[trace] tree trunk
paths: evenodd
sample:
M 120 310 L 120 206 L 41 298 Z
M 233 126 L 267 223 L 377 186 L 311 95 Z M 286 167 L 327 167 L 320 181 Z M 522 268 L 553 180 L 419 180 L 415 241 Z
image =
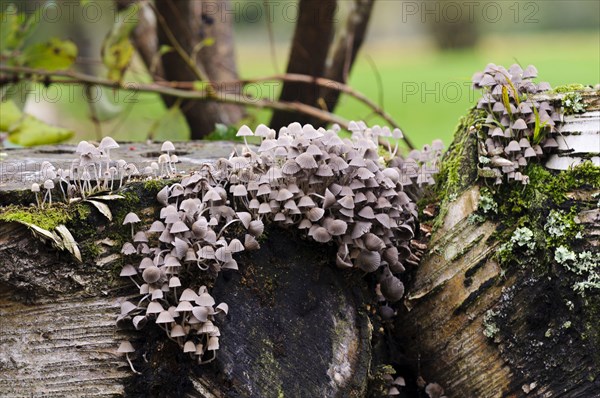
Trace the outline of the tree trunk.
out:
M 350 73 L 365 37 L 375 0 L 355 0 L 353 9 L 347 19 L 345 29 L 337 41 L 333 54 L 325 72 L 325 78 L 346 84 Z M 319 98 L 322 98 L 329 112 L 333 112 L 339 100 L 340 95 L 340 91 L 331 89 L 320 88 Z M 313 119 L 310 123 L 316 126 L 323 126 L 323 121 Z
M 161 65 L 165 80 L 175 81 L 205 81 L 218 87 L 219 95 L 241 95 L 241 87 L 237 85 L 232 87 L 221 87 L 218 82 L 236 80 L 238 76 L 234 50 L 232 19 L 226 18 L 222 10 L 230 9 L 229 0 L 221 0 L 214 2 L 183 0 L 165 0 L 156 2 L 156 8 L 168 28 L 201 73 L 200 77 L 177 52 L 173 51 L 163 54 Z M 181 102 L 180 107 L 190 127 L 192 139 L 199 139 L 214 131 L 216 123 L 235 125 L 244 115 L 243 108 L 237 105 L 188 100 Z M 163 25 L 158 22 L 158 45 L 174 46 Z M 214 39 L 214 45 L 204 45 L 202 41 L 208 38 Z M 176 101 L 172 98 L 166 98 L 166 104 L 171 107 Z
M 468 134 L 474 119 L 465 118 L 456 134 L 454 142 L 445 156 L 448 164 L 457 159 L 458 185 L 453 199 L 445 195 L 440 206 L 439 228 L 432 233 L 427 255 L 413 272 L 405 300 L 406 309 L 396 320 L 396 337 L 404 346 L 402 362 L 420 370 L 420 375 L 428 382 L 436 382 L 443 386 L 448 397 L 597 397 L 599 392 L 600 353 L 600 289 L 589 290 L 583 298 L 571 288 L 581 277 L 555 262 L 555 248 L 549 245 L 534 256 L 528 256 L 515 248 L 508 261 L 500 264 L 500 258 L 495 255 L 510 238 L 506 231 L 511 232 L 517 225 L 510 222 L 512 214 L 499 214 L 480 223 L 473 220 L 484 186 L 477 178 L 477 146 L 474 134 Z M 576 212 L 575 222 L 582 226 L 583 239 L 575 242 L 573 247 L 576 252 L 589 251 L 598 261 L 600 249 L 600 212 L 598 208 L 598 194 L 600 190 L 600 141 L 597 121 L 599 106 L 597 92 L 583 96 L 588 107 L 585 114 L 566 117 L 560 141 L 590 135 L 591 145 L 582 153 L 559 143 L 562 154 L 551 157 L 548 164 L 554 164 L 553 157 L 586 157 L 594 162 L 596 171 L 570 187 L 565 193 L 566 199 L 561 205 L 545 199 L 541 190 L 534 196 L 539 203 L 523 210 L 522 223 L 535 231 L 536 219 L 542 227 L 546 222 L 551 208 Z M 514 186 L 496 197 L 508 200 L 523 191 L 524 187 Z M 549 181 L 561 181 L 556 187 L 561 190 L 569 170 L 555 172 Z M 442 192 L 453 184 L 444 172 L 438 187 Z
M 334 31 L 334 19 L 336 11 L 336 0 L 301 0 L 299 3 L 298 20 L 297 20 L 288 63 L 287 73 L 302 74 L 317 77 L 324 77 L 325 65 Z M 298 102 L 320 108 L 318 102 L 320 89 L 318 85 L 290 82 L 284 82 L 279 100 L 287 102 Z M 310 123 L 312 120 L 310 116 L 284 111 L 275 111 L 271 120 L 271 127 L 275 129 L 288 125 L 293 122 L 298 122 L 302 124 Z
M 426 19 L 428 29 L 432 34 L 434 41 L 438 48 L 442 50 L 463 49 L 471 48 L 476 45 L 480 35 L 477 28 L 477 19 L 475 13 L 472 8 L 473 3 L 442 0 L 436 0 L 426 3 L 422 3 L 421 20 Z

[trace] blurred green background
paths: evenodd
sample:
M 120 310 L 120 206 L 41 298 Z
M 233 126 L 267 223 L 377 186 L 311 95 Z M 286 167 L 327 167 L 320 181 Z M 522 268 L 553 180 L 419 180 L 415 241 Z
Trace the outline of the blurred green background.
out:
M 571 83 L 596 84 L 600 82 L 600 2 L 591 0 L 493 1 L 469 1 L 469 26 L 457 27 L 454 22 L 460 1 L 414 1 L 380 0 L 376 2 L 367 37 L 351 74 L 349 84 L 382 106 L 400 125 L 405 133 L 419 146 L 439 137 L 448 145 L 459 118 L 475 102 L 479 94 L 470 90 L 470 79 L 473 73 L 482 69 L 490 62 L 507 66 L 516 62 L 524 66 L 534 63 L 540 72 L 540 81 L 547 81 L 553 86 Z M 234 1 L 226 17 L 234 18 L 238 66 L 241 78 L 252 78 L 285 71 L 289 43 L 294 29 L 294 1 L 274 1 L 273 21 L 275 60 L 271 55 L 266 17 L 262 1 Z M 120 116 L 101 124 L 102 133 L 123 141 L 145 140 L 150 134 L 157 139 L 185 140 L 190 134 L 182 116 L 175 112 L 168 113 L 157 95 L 104 91 L 100 94 L 108 99 L 108 105 L 116 104 Z M 26 110 L 50 123 L 72 128 L 77 132 L 74 141 L 96 137 L 81 90 L 77 88 L 55 87 L 48 89 L 37 87 L 29 96 Z M 85 56 L 78 61 L 76 68 L 101 72 L 100 49 L 102 39 L 110 27 L 115 11 L 111 1 L 94 1 L 103 13 L 94 23 L 82 23 L 80 12 L 73 13 L 74 18 L 63 16 L 52 21 L 44 20 L 32 41 L 52 35 L 74 38 L 85 48 Z M 364 120 L 369 124 L 385 124 L 354 99 L 343 96 L 335 112 L 349 119 Z M 252 126 L 269 121 L 270 111 L 249 108 L 246 123 Z M 125 80 L 149 81 L 141 61 L 136 58 Z M 349 1 L 341 0 L 337 14 L 338 28 L 342 28 L 350 6 Z M 263 85 L 250 86 L 246 93 L 273 97 L 276 92 Z M 9 1 L 0 0 L 4 8 Z

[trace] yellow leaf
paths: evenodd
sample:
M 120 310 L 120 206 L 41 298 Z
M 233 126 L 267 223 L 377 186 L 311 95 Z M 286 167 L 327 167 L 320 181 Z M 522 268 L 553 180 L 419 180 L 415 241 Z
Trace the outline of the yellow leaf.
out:
M 74 135 L 73 131 L 63 128 L 49 125 L 41 121 L 30 115 L 25 115 L 16 125 L 12 126 L 7 139 L 12 143 L 22 146 L 49 145 L 58 143 L 69 139 Z
M 121 81 L 130 62 L 134 52 L 134 48 L 129 39 L 130 35 L 137 23 L 137 13 L 139 9 L 138 5 L 134 4 L 119 13 L 114 24 L 104 40 L 101 51 L 103 64 L 108 68 L 108 79 L 115 81 Z
M 9 100 L 0 102 L 0 131 L 9 132 L 13 129 L 16 124 L 22 119 L 23 115 L 20 109 L 16 106 L 14 102 Z
M 26 47 L 21 58 L 21 63 L 27 67 L 43 69 L 51 71 L 65 69 L 69 68 L 75 61 L 78 53 L 76 45 L 71 40 L 62 40 L 52 37 L 49 41 L 36 44 Z

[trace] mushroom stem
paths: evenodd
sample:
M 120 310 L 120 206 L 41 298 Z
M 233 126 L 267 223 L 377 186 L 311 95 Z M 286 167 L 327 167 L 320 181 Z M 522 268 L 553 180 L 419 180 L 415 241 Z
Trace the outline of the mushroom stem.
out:
M 138 288 L 139 289 L 141 288 L 139 284 L 130 276 L 129 277 L 132 281 Z
M 309 195 L 312 195 L 317 197 L 323 200 L 325 199 L 324 196 L 321 195 L 316 193 L 317 192 L 310 192 Z
M 199 360 L 198 364 L 200 365 L 209 363 L 213 361 L 216 357 L 216 350 L 211 350 L 213 353 L 212 358 L 209 359 L 205 361 L 200 361 L 201 357 L 200 355 Z
M 147 294 L 143 296 L 139 301 L 137 307 L 140 307 L 141 303 L 151 295 Z M 135 281 L 134 282 L 135 284 Z
M 223 226 L 217 235 L 217 241 L 221 236 L 222 234 L 228 226 L 237 221 L 242 221 L 238 219 L 234 219 L 230 221 Z
M 39 194 L 38 192 L 35 192 L 36 203 L 38 208 L 40 207 Z
M 132 371 L 136 374 L 141 375 L 142 373 L 137 371 L 134 367 L 130 359 L 129 358 L 128 353 L 126 353 L 126 357 L 127 361 L 129 364 Z

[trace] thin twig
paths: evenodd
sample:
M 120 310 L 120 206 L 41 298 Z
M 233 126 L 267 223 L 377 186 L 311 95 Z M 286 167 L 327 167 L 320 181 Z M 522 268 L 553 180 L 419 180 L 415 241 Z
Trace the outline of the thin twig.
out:
M 30 80 L 34 81 L 33 75 L 41 77 L 44 82 L 50 84 L 54 83 L 69 84 L 85 84 L 102 86 L 120 90 L 153 93 L 185 99 L 235 104 L 262 109 L 265 108 L 306 114 L 329 123 L 336 123 L 344 128 L 348 128 L 348 120 L 339 116 L 299 102 L 290 102 L 276 101 L 265 98 L 246 98 L 242 96 L 227 95 L 211 97 L 204 91 L 186 90 L 178 89 L 155 83 L 114 82 L 107 79 L 71 71 L 49 71 L 24 67 L 17 67 L 0 65 L 0 72 L 29 75 Z M 53 76 L 68 78 L 58 81 L 52 80 Z M 13 83 L 12 79 L 4 78 L 7 82 Z M 0 86 L 4 79 L 0 76 Z
M 169 27 L 163 16 L 152 2 L 147 3 L 153 10 L 162 29 L 175 50 L 182 59 L 188 66 L 197 78 L 202 81 L 209 81 L 205 75 L 200 69 L 193 59 L 189 56 L 185 50 L 181 45 Z

